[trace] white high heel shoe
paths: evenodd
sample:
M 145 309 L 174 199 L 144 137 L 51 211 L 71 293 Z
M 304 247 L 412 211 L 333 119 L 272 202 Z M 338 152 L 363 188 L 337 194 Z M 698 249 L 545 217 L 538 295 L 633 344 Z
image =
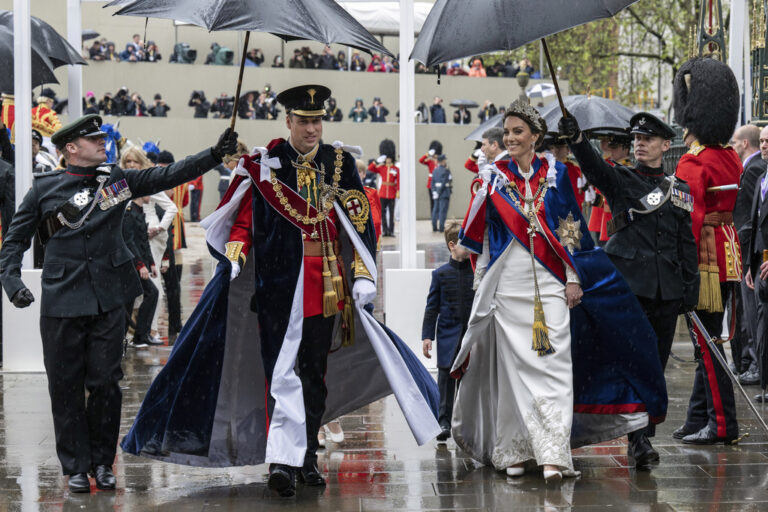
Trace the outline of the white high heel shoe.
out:
M 326 438 L 332 442 L 336 444 L 341 444 L 344 440 L 344 433 L 338 421 L 334 420 L 335 421 L 330 422 L 325 426 L 325 430 Z M 338 431 L 334 432 L 334 430 L 330 427 L 337 427 Z
M 524 467 L 522 466 L 512 466 L 506 468 L 506 472 L 507 476 L 512 477 L 519 477 L 524 475 L 525 471 Z
M 543 473 L 544 478 L 547 483 L 553 483 L 558 482 L 562 480 L 563 476 L 562 472 L 558 470 L 544 470 Z
M 575 470 L 566 469 L 562 471 L 562 474 L 563 478 L 576 478 L 581 476 L 581 471 Z

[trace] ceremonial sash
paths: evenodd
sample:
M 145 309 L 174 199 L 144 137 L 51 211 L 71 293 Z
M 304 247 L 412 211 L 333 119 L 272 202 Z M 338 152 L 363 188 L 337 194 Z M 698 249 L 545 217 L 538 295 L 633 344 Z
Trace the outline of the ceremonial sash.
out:
M 252 181 L 268 204 L 285 219 L 298 228 L 310 238 L 319 228 L 318 224 L 306 223 L 301 219 L 290 215 L 287 209 L 288 205 L 302 216 L 308 211 L 306 216 L 310 218 L 316 218 L 318 214 L 317 209 L 306 201 L 305 199 L 289 186 L 275 177 L 276 185 L 270 180 L 260 180 L 260 164 L 250 159 L 246 159 L 245 167 L 251 176 Z M 329 240 L 336 240 L 337 232 L 334 222 L 325 222 Z M 280 189 L 283 197 L 279 198 L 276 188 Z
M 537 216 L 543 232 L 537 231 L 534 241 L 533 254 L 537 261 L 562 282 L 566 282 L 566 276 L 563 261 L 575 269 L 572 261 L 568 253 L 563 247 L 549 228 L 545 216 L 545 204 Z M 513 237 L 530 252 L 528 230 L 529 225 L 527 216 L 514 204 L 505 191 L 497 189 L 493 194 L 489 193 L 488 198 L 497 210 Z

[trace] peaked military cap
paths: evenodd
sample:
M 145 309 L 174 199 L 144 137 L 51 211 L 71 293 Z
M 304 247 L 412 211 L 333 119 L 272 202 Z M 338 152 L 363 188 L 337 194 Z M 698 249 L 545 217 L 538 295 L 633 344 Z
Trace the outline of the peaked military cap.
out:
M 73 122 L 61 128 L 52 135 L 51 142 L 56 146 L 60 148 L 69 142 L 81 137 L 106 137 L 107 133 L 101 130 L 102 118 L 95 114 L 90 114 L 80 118 Z
M 326 112 L 324 105 L 326 101 L 331 95 L 330 89 L 321 85 L 302 85 L 285 90 L 276 96 L 276 100 L 286 108 L 287 113 L 291 113 L 295 115 L 307 117 L 324 116 Z
M 630 120 L 630 135 L 638 134 L 661 137 L 665 139 L 672 139 L 676 136 L 676 132 L 668 125 L 650 113 L 645 112 L 641 112 L 634 115 Z

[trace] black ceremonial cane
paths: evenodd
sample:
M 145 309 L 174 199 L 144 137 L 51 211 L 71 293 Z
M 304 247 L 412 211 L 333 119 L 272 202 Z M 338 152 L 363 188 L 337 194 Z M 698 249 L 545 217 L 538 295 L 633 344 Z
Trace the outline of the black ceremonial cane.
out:
M 694 311 L 686 313 L 686 318 L 690 326 L 695 325 L 701 333 L 715 358 L 730 378 L 735 388 L 737 388 L 751 410 L 764 430 L 768 433 L 768 426 L 763 419 L 739 382 L 737 377 L 731 372 L 726 360 L 718 349 L 716 344 L 707 331 L 697 314 Z M 691 328 L 690 330 L 695 346 L 699 346 L 695 338 L 695 334 Z

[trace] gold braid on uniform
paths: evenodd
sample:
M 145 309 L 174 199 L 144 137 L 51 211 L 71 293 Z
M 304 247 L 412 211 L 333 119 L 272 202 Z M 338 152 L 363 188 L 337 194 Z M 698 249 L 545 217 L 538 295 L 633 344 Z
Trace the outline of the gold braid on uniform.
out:
M 244 243 L 240 241 L 230 241 L 225 244 L 226 252 L 225 250 L 225 255 L 230 261 L 239 263 L 241 266 L 245 264 L 246 256 L 242 251 Z

